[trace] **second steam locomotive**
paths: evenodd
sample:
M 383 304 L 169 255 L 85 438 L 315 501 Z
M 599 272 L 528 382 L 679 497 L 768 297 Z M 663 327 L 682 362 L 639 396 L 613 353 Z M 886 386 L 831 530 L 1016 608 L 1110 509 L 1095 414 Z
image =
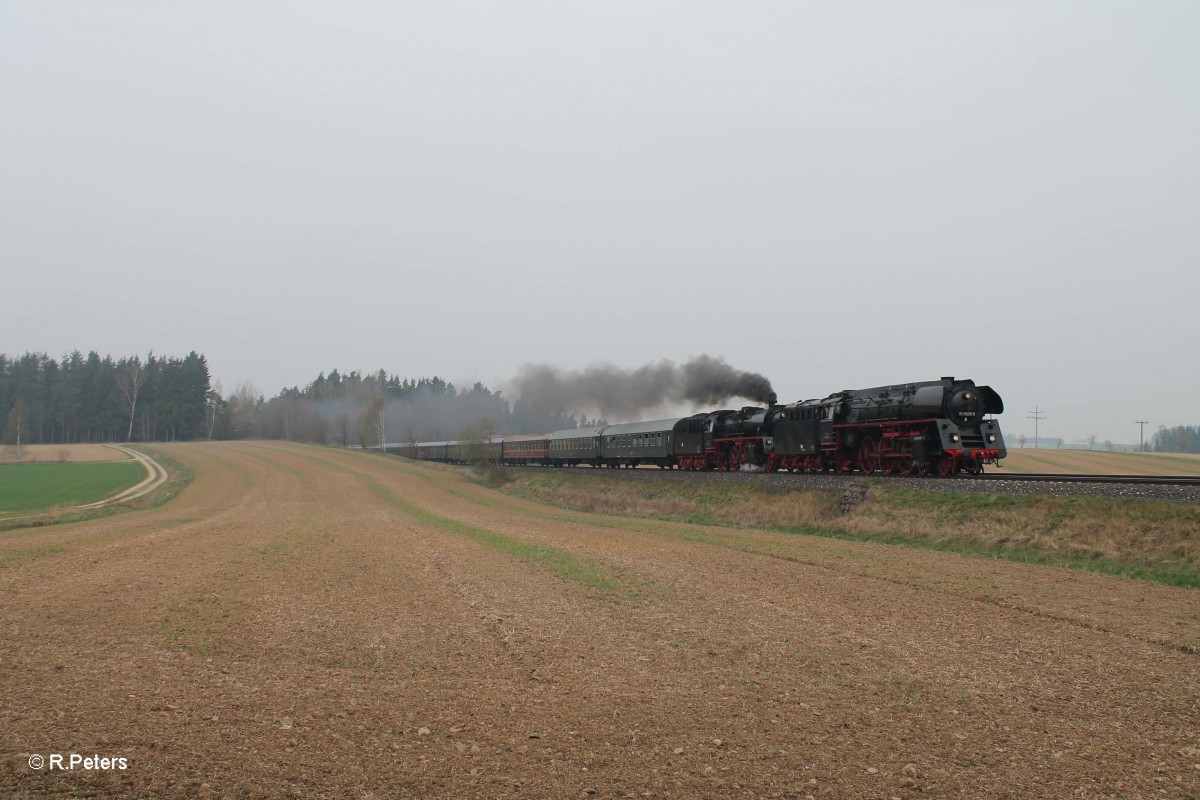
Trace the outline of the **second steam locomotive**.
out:
M 992 388 L 945 376 L 939 380 L 842 391 L 821 399 L 778 405 L 772 397 L 768 406 L 715 411 L 679 418 L 498 438 L 488 445 L 490 460 L 500 463 L 557 466 L 635 467 L 645 465 L 692 470 L 805 471 L 948 475 L 982 472 L 985 464 L 996 462 L 1007 455 L 999 423 L 988 416 L 1003 413 L 1003 401 Z M 467 442 L 427 442 L 390 451 L 424 460 L 463 462 L 470 460 Z

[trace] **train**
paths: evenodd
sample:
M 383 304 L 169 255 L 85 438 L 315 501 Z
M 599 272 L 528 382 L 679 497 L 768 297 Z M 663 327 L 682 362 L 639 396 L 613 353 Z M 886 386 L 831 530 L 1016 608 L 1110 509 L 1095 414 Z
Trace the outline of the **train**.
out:
M 977 474 L 1008 455 L 996 415 L 1003 413 L 1003 400 L 991 387 L 951 376 L 935 380 L 836 392 L 823 398 L 779 405 L 773 394 L 766 405 L 704 412 L 685 417 L 555 431 L 541 434 L 496 437 L 487 442 L 439 441 L 387 447 L 388 452 L 420 460 L 453 463 L 486 460 L 494 464 L 621 468 L 655 466 L 664 469 L 781 472 L 816 472 L 948 476 L 960 473 Z

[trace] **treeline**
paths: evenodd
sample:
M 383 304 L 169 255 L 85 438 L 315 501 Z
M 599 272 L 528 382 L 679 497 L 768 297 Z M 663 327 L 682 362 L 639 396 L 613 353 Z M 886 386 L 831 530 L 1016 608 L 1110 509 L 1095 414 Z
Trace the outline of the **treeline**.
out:
M 4 421 L 4 440 L 8 443 L 57 444 L 196 439 L 212 435 L 220 399 L 212 389 L 206 357 L 193 351 L 185 357 L 135 356 L 118 358 L 74 351 L 57 360 L 44 353 L 29 353 L 13 358 L 0 353 L 0 421 Z
M 1186 453 L 1200 453 L 1200 427 L 1194 426 L 1176 426 L 1171 428 L 1160 427 L 1152 437 L 1151 446 L 1155 452 Z
M 290 387 L 267 400 L 252 385 L 243 385 L 226 398 L 212 386 L 206 357 L 193 351 L 183 358 L 148 356 L 113 357 L 75 351 L 57 360 L 43 353 L 29 353 L 13 358 L 0 353 L 0 417 L 6 443 L 47 444 L 258 438 L 368 447 L 386 443 L 455 439 L 462 428 L 487 418 L 503 433 L 534 433 L 603 423 L 569 415 L 539 413 L 521 399 L 513 403 L 479 383 L 461 390 L 439 377 L 412 379 L 386 374 L 330 371 L 303 387 Z
M 0 352 L 0 420 L 5 444 L 54 444 L 256 438 L 281 439 L 347 446 L 365 446 L 456 439 L 463 428 L 485 419 L 494 423 L 493 431 L 508 434 L 534 433 L 604 424 L 603 420 L 539 412 L 522 400 L 511 402 L 479 383 L 461 390 L 439 377 L 411 379 L 379 372 L 325 372 L 303 387 L 289 387 L 268 400 L 250 385 L 242 385 L 227 398 L 213 388 L 205 355 L 192 351 L 186 357 L 130 356 L 115 358 L 76 350 L 55 360 L 42 352 L 11 357 Z M 1200 453 L 1200 426 L 1159 427 L 1149 446 L 1155 452 Z
M 462 428 L 485 418 L 494 421 L 496 430 L 505 433 L 534 433 L 603 423 L 570 415 L 539 413 L 523 400 L 511 402 L 479 383 L 461 390 L 439 377 L 412 379 L 387 374 L 384 370 L 365 374 L 353 371 L 344 374 L 336 370 L 322 374 L 304 387 L 291 387 L 267 401 L 251 387 L 241 386 L 228 399 L 222 417 L 228 418 L 228 431 L 218 419 L 218 434 L 222 437 L 282 439 L 348 446 L 374 446 L 380 443 L 400 443 L 454 439 Z

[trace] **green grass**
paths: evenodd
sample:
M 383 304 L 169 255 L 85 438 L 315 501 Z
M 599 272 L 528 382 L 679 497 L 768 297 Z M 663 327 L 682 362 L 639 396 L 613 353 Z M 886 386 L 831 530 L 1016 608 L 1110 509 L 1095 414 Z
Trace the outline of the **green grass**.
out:
M 333 463 L 327 459 L 303 456 L 332 470 L 353 475 L 360 479 L 375 496 L 422 523 L 472 539 L 478 543 L 552 573 L 558 577 L 595 590 L 602 594 L 635 601 L 648 586 L 638 584 L 627 576 L 616 573 L 602 565 L 581 559 L 562 549 L 530 544 L 506 535 L 429 512 L 397 496 L 377 481 L 364 474 Z M 382 456 L 391 460 L 398 471 L 429 481 L 435 478 L 420 469 L 405 468 L 409 460 L 393 456 Z M 378 459 L 381 455 L 349 452 L 360 458 Z
M 131 461 L 91 463 L 51 463 L 0 465 L 0 515 L 32 513 L 59 507 L 77 506 L 102 500 L 139 482 L 146 474 L 139 463 Z
M 149 453 L 168 472 L 168 480 L 149 495 L 142 497 L 128 505 L 124 504 L 44 516 L 0 519 L 0 535 L 16 530 L 35 528 L 52 529 L 60 526 L 92 521 L 114 515 L 161 507 L 176 497 L 194 478 L 194 472 L 184 464 L 159 451 L 142 446 L 141 449 Z M 22 562 L 56 555 L 86 545 L 107 541 L 122 535 L 122 531 L 118 529 L 100 534 L 49 545 L 42 545 L 0 552 L 0 569 Z M 171 524 L 181 524 L 196 520 L 180 518 L 168 521 Z
M 636 586 L 624 576 L 616 574 L 600 565 L 580 559 L 566 551 L 556 548 L 529 544 L 500 533 L 434 514 L 396 496 L 378 482 L 364 476 L 367 486 L 376 496 L 422 523 L 469 538 L 485 546 L 550 572 L 558 577 L 595 590 L 604 595 L 621 595 L 628 599 L 635 599 L 638 594 Z
M 1192 504 L 1084 497 L 1018 496 L 892 489 L 882 480 L 872 481 L 869 499 L 848 516 L 837 513 L 838 492 L 806 492 L 789 495 L 791 503 L 814 511 L 800 523 L 787 520 L 786 505 L 749 517 L 737 512 L 778 499 L 759 487 L 698 482 L 632 482 L 613 477 L 539 472 L 520 476 L 502 490 L 513 496 L 588 515 L 597 524 L 607 524 L 606 517 L 652 520 L 710 528 L 758 530 L 880 544 L 1106 574 L 1184 588 L 1200 589 L 1200 566 L 1193 545 L 1200 529 L 1200 514 Z M 687 540 L 767 555 L 782 555 L 777 544 L 726 532 L 695 530 L 674 531 Z M 1102 530 L 1104 537 L 1080 535 Z M 1109 550 L 1090 542 L 1099 538 Z

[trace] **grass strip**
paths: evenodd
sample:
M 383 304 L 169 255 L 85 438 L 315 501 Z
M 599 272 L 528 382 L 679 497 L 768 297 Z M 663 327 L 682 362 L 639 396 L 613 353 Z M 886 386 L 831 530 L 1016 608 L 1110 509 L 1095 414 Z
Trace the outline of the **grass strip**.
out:
M 837 513 L 838 492 L 807 491 L 781 495 L 757 487 L 699 482 L 650 484 L 603 476 L 554 474 L 519 476 L 500 490 L 514 497 L 588 515 L 589 524 L 607 524 L 602 515 L 698 526 L 758 530 L 904 547 L 1043 566 L 1072 569 L 1200 590 L 1196 551 L 1200 530 L 1200 511 L 1185 504 L 1100 498 L 996 495 L 881 488 L 875 481 L 867 501 L 847 516 Z M 764 551 L 762 543 L 724 534 L 708 543 L 776 556 L 774 544 Z M 706 540 L 696 532 L 674 532 L 692 541 Z
M 372 494 L 381 500 L 425 524 L 472 539 L 478 543 L 547 571 L 563 579 L 594 590 L 606 596 L 619 596 L 629 600 L 638 599 L 639 589 L 636 583 L 597 564 L 579 558 L 560 548 L 529 544 L 500 533 L 429 512 L 397 496 L 371 476 L 334 463 L 327 459 L 303 454 L 303 457 L 335 471 L 353 475 L 362 480 Z M 354 457 L 376 460 L 385 459 L 389 467 L 407 476 L 417 477 L 428 482 L 437 478 L 420 467 L 413 468 L 411 460 L 400 457 L 347 450 Z M 452 496 L 462 496 L 453 489 L 447 489 Z
M 611 596 L 619 594 L 631 599 L 637 596 L 637 590 L 630 582 L 595 564 L 580 559 L 566 551 L 556 548 L 526 543 L 500 533 L 429 512 L 395 495 L 383 485 L 368 476 L 361 476 L 372 494 L 422 523 L 463 536 L 490 548 L 548 571 L 561 578 Z

